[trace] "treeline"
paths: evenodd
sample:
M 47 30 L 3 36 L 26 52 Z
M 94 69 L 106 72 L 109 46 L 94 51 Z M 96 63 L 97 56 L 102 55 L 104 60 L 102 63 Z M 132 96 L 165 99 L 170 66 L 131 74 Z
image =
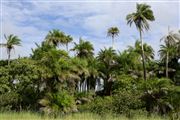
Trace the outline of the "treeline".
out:
M 17 45 L 21 45 L 21 41 L 17 36 L 13 35 L 5 36 L 5 38 L 8 41 L 0 46 L 7 48 L 8 59 L 0 62 L 0 111 L 22 111 L 26 110 L 31 111 L 36 111 L 50 115 L 56 116 L 57 115 L 80 111 L 81 112 L 89 111 L 103 115 L 107 113 L 111 113 L 115 115 L 124 114 L 131 117 L 135 114 L 156 114 L 169 116 L 173 119 L 178 119 L 180 112 L 180 61 L 180 32 L 168 31 L 170 32 L 161 39 L 165 42 L 160 47 L 160 60 L 154 60 L 154 51 L 152 47 L 146 43 L 143 43 L 142 34 L 149 29 L 148 21 L 154 21 L 155 19 L 149 5 L 145 4 L 137 4 L 137 11 L 131 14 L 127 15 L 127 23 L 131 26 L 134 22 L 140 34 L 140 40 L 137 40 L 134 46 L 130 46 L 125 50 L 121 52 L 113 50 L 114 38 L 119 35 L 120 31 L 117 27 L 110 27 L 107 32 L 108 36 L 112 37 L 112 47 L 101 49 L 95 57 L 94 52 L 94 48 L 91 42 L 81 39 L 80 38 L 79 43 L 75 43 L 73 48 L 69 50 L 68 45 L 73 41 L 72 37 L 59 30 L 55 29 L 49 32 L 41 44 L 36 44 L 36 48 L 32 50 L 32 54 L 28 57 L 11 60 L 10 58 L 12 49 Z M 96 92 L 97 81 L 99 81 L 103 79 L 103 89 Z M 80 88 L 85 81 L 88 87 L 83 91 L 79 92 L 79 86 Z M 63 50 L 58 47 L 60 45 L 66 46 L 66 50 Z M 73 51 L 75 52 L 75 56 L 70 56 L 68 52 Z

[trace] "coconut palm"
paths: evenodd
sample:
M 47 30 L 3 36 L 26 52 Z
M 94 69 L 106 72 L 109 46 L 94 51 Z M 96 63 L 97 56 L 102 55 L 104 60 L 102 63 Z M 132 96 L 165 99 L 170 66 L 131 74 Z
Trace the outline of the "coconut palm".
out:
M 84 41 L 84 40 L 80 38 L 78 45 L 77 43 L 74 43 L 75 45 L 73 49 L 70 50 L 76 51 L 78 57 L 83 58 L 87 58 L 85 57 L 89 58 L 87 57 L 92 57 L 94 53 L 93 52 L 94 49 L 92 44 L 88 41 Z
M 1 43 L 0 46 L 5 47 L 7 49 L 8 59 L 8 66 L 10 64 L 11 50 L 14 49 L 15 46 L 20 46 L 21 44 L 21 40 L 18 38 L 19 37 L 12 34 L 11 34 L 8 36 L 4 35 L 5 39 L 6 39 L 6 43 Z
M 134 12 L 130 14 L 129 13 L 126 17 L 127 23 L 128 24 L 131 26 L 133 22 L 134 23 L 138 31 L 139 31 L 141 43 L 142 55 L 143 66 L 144 74 L 144 80 L 146 80 L 146 72 L 145 61 L 144 48 L 143 44 L 142 33 L 144 30 L 148 31 L 149 29 L 149 25 L 148 21 L 154 21 L 155 19 L 153 13 L 152 9 L 151 11 L 151 6 L 150 6 L 146 4 L 137 4 L 136 7 L 136 12 Z
M 112 37 L 112 48 L 114 48 L 114 38 L 119 35 L 120 32 L 118 28 L 116 27 L 110 27 L 108 30 L 107 35 L 111 37 Z
M 62 44 L 65 40 L 65 34 L 57 29 L 52 29 L 54 30 L 50 31 L 49 32 L 45 38 L 45 41 L 49 44 L 55 47 L 56 47 L 60 44 Z

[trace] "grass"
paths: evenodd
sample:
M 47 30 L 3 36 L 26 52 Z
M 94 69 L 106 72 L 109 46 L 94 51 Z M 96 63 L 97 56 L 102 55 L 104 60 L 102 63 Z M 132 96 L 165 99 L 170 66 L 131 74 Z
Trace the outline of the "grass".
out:
M 112 115 L 107 115 L 102 117 L 98 115 L 90 113 L 79 113 L 71 114 L 61 117 L 55 119 L 47 117 L 48 116 L 41 116 L 38 114 L 27 112 L 22 112 L 18 113 L 0 113 L 0 120 L 164 120 L 166 119 L 156 116 L 147 117 L 142 115 L 143 116 L 137 116 L 132 119 L 130 119 L 124 116 L 114 117 L 110 116 Z

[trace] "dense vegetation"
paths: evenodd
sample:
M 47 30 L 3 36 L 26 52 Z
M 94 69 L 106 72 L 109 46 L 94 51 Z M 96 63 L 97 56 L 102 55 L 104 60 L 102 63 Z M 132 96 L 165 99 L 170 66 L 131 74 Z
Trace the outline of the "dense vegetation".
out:
M 120 34 L 120 31 L 118 27 L 112 27 L 107 30 L 108 36 L 112 37 L 112 47 L 101 49 L 96 56 L 94 53 L 94 48 L 91 42 L 85 40 L 80 38 L 79 43 L 74 43 L 74 47 L 69 50 L 68 45 L 74 41 L 72 37 L 57 29 L 51 30 L 40 45 L 36 43 L 36 48 L 32 50 L 32 54 L 28 57 L 14 59 L 10 59 L 12 50 L 17 45 L 21 45 L 21 39 L 14 35 L 5 36 L 7 42 L 0 45 L 8 50 L 8 60 L 0 60 L 0 111 L 28 111 L 37 112 L 51 116 L 56 117 L 59 115 L 63 115 L 76 112 L 92 112 L 103 116 L 108 113 L 114 116 L 124 115 L 128 117 L 132 117 L 138 114 L 150 115 L 155 114 L 164 116 L 168 116 L 173 119 L 177 119 L 180 118 L 180 67 L 180 32 L 171 31 L 166 35 L 160 38 L 163 42 L 159 50 L 160 60 L 154 60 L 154 50 L 148 43 L 144 43 L 142 37 L 150 27 L 149 22 L 156 20 L 150 6 L 146 4 L 137 4 L 137 11 L 126 16 L 127 22 L 130 26 L 134 23 L 140 35 L 134 46 L 129 46 L 126 50 L 119 52 L 114 49 L 114 38 Z M 59 48 L 60 44 L 66 48 L 66 51 Z M 70 56 L 69 52 L 75 52 L 74 56 Z

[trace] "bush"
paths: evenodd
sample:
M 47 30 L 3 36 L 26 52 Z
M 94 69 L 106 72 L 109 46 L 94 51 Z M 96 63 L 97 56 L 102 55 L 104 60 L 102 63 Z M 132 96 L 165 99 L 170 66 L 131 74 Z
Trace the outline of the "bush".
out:
M 67 91 L 63 91 L 55 93 L 50 93 L 46 94 L 46 96 L 42 99 L 39 101 L 39 103 L 42 107 L 40 108 L 42 112 L 46 114 L 55 116 L 60 113 L 61 114 L 72 112 L 77 110 L 75 103 L 74 97 L 71 95 L 69 95 Z
M 87 104 L 81 105 L 79 109 L 84 112 L 85 111 L 91 112 L 101 115 L 103 115 L 107 113 L 111 113 L 112 112 L 112 108 L 113 98 L 111 97 L 98 97 L 91 102 Z
M 91 91 L 87 92 L 79 92 L 75 94 L 76 100 L 76 104 L 85 104 L 92 101 L 94 99 L 95 93 L 94 91 Z
M 116 94 L 113 97 L 113 103 L 112 108 L 113 106 L 113 112 L 117 114 L 123 114 L 129 116 L 127 117 L 132 117 L 132 111 L 140 110 L 143 109 L 143 103 L 141 103 L 140 96 L 141 95 L 137 92 L 125 91 L 126 90 L 122 91 L 124 90 L 120 91 Z
M 7 92 L 9 93 L 5 93 L 1 95 L 0 96 L 0 111 L 7 111 L 15 109 L 15 108 L 18 104 L 19 98 L 18 94 L 17 94 L 13 92 Z
M 136 85 L 137 81 L 136 79 L 129 75 L 123 75 L 125 74 L 117 76 L 116 82 L 115 80 L 112 87 L 113 91 L 113 93 L 115 93 L 122 90 L 130 90 L 134 91 L 137 87 Z
M 140 95 L 141 94 L 133 92 L 135 93 L 130 92 L 132 91 L 127 91 L 123 90 L 125 91 L 120 91 L 112 96 L 100 97 L 98 97 L 91 102 L 87 104 L 82 105 L 79 107 L 80 111 L 84 111 L 96 113 L 102 115 L 104 115 L 108 113 L 116 115 L 121 115 L 119 114 L 127 115 L 129 117 L 133 116 L 136 110 L 138 111 L 142 109 L 143 112 L 143 104 L 142 104 L 140 99 Z
M 146 102 L 145 103 L 146 109 L 149 113 L 157 113 L 162 115 L 166 115 L 167 113 L 171 114 L 171 113 L 175 114 L 179 112 L 180 108 L 179 100 L 180 98 L 180 88 L 179 86 L 175 86 L 170 79 L 164 78 L 153 78 L 155 79 L 150 79 L 145 82 L 140 86 L 142 86 L 142 90 L 145 91 L 142 96 L 142 101 Z

